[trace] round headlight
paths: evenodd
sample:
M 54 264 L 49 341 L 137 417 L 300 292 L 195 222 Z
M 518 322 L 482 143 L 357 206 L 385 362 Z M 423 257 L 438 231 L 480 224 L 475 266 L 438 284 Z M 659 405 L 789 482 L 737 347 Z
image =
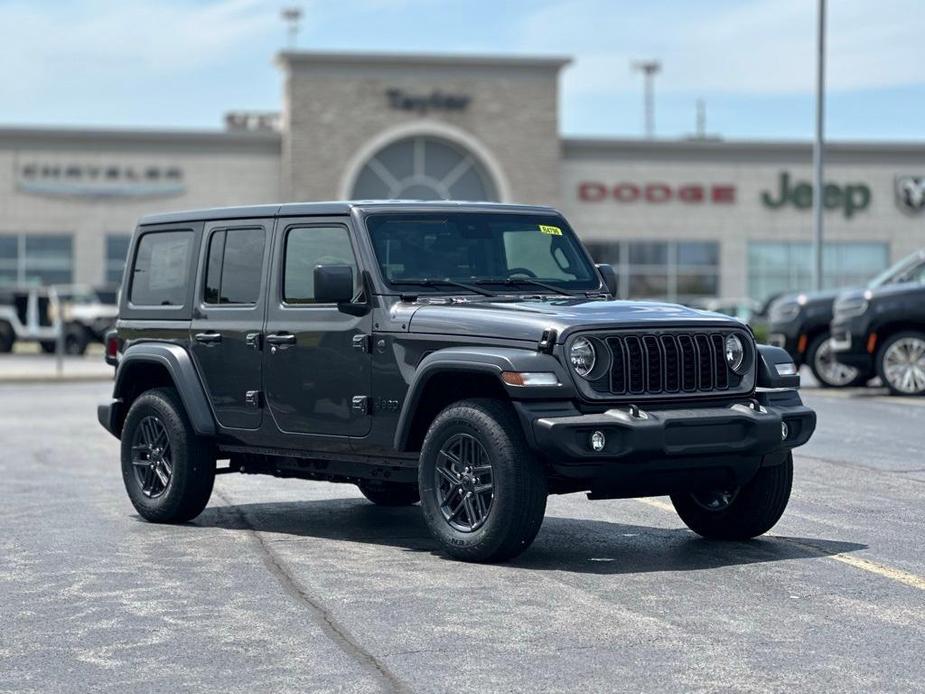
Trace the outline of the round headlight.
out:
M 585 377 L 591 372 L 596 362 L 596 353 L 593 345 L 589 339 L 582 337 L 578 337 L 572 344 L 569 350 L 569 360 L 573 368 L 578 375 Z
M 732 334 L 727 336 L 725 340 L 725 358 L 728 365 L 731 370 L 738 374 L 742 373 L 745 359 L 745 353 L 743 344 L 740 338 L 736 335 Z

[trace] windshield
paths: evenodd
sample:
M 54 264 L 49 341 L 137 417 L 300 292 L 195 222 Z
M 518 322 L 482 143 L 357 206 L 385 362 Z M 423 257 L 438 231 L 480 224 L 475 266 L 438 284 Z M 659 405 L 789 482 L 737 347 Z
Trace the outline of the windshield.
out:
M 600 285 L 597 274 L 565 220 L 559 216 L 494 213 L 439 212 L 429 213 L 371 215 L 366 222 L 383 277 L 390 286 L 415 285 L 413 289 L 440 292 L 477 291 L 476 287 L 491 289 L 513 288 L 519 291 L 538 293 L 598 290 Z
M 874 289 L 892 283 L 906 281 L 906 277 L 911 274 L 918 266 L 925 266 L 921 252 L 919 252 L 904 258 L 883 272 L 868 283 L 868 288 Z

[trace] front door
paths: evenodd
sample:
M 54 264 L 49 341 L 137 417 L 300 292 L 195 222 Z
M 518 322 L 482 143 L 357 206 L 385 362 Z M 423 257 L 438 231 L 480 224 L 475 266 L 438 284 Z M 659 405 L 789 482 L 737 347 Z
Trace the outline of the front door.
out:
M 370 357 L 366 349 L 371 327 L 371 314 L 356 316 L 340 311 L 336 305 L 317 303 L 314 297 L 314 268 L 318 265 L 350 265 L 354 270 L 355 298 L 359 299 L 362 290 L 348 218 L 280 220 L 274 257 L 272 287 L 267 316 L 264 358 L 264 381 L 269 411 L 283 433 L 362 437 L 369 432 L 368 396 L 370 383 Z
M 222 222 L 206 224 L 197 285 L 195 310 L 190 333 L 191 347 L 198 370 L 202 377 L 218 422 L 223 428 L 258 429 L 262 423 L 261 383 L 262 375 L 261 336 L 265 315 L 269 241 L 273 219 L 230 223 Z

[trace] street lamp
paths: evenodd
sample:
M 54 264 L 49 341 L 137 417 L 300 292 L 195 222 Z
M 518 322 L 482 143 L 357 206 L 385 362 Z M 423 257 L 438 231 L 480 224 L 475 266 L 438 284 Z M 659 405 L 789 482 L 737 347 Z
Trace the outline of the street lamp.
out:
M 823 240 L 824 146 L 825 51 L 825 26 L 826 0 L 818 0 L 817 53 L 815 135 L 813 150 L 813 277 L 814 288 L 818 291 L 823 287 Z
M 632 69 L 642 73 L 644 78 L 644 125 L 646 138 L 650 139 L 654 138 L 655 133 L 654 110 L 654 77 L 661 69 L 661 65 L 660 61 L 654 60 L 636 61 L 631 64 Z

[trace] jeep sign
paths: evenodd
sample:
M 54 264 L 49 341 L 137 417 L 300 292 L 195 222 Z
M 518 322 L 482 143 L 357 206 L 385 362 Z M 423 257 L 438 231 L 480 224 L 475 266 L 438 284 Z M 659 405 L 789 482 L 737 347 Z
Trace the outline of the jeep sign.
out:
M 848 184 L 843 186 L 832 183 L 824 184 L 823 201 L 824 208 L 830 210 L 841 210 L 846 219 L 850 219 L 857 212 L 867 209 L 871 201 L 871 190 L 866 184 L 860 183 Z M 813 202 L 813 187 L 808 181 L 791 181 L 790 172 L 780 172 L 777 193 L 766 191 L 761 193 L 761 201 L 766 208 L 777 209 L 789 204 L 800 210 L 811 209 Z

